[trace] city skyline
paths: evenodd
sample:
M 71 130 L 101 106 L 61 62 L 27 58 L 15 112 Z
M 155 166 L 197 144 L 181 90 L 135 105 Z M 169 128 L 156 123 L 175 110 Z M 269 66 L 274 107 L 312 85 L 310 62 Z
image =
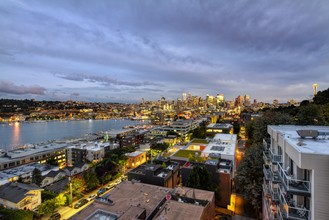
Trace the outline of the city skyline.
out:
M 55 1 L 16 1 L 0 2 L 0 35 L 2 39 L 0 46 L 0 98 L 51 100 L 76 100 L 94 102 L 140 102 L 142 98 L 146 100 L 157 100 L 163 97 L 175 99 L 185 93 L 200 96 L 224 94 L 226 100 L 233 100 L 239 95 L 249 94 L 252 99 L 269 102 L 277 99 L 283 103 L 293 98 L 301 101 L 313 97 L 313 84 L 318 83 L 317 91 L 326 90 L 329 84 L 329 28 L 329 3 L 325 1 L 306 2 L 296 1 L 277 1 L 273 2 L 255 1 L 165 1 L 161 2 L 145 1 L 99 1 L 95 2 Z

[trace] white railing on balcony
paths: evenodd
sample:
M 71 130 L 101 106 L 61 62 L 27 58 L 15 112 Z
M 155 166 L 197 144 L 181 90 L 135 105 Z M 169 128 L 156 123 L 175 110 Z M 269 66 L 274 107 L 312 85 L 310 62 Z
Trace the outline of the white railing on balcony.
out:
M 304 180 L 300 180 L 292 176 L 288 175 L 287 174 L 285 168 L 284 170 L 280 164 L 278 164 L 279 174 L 280 177 L 282 181 L 285 185 L 288 191 L 295 191 L 311 193 L 311 182 L 309 181 Z
M 265 165 L 264 163 L 263 168 L 264 176 L 266 180 L 270 180 L 271 178 L 271 171 L 269 165 Z
M 271 174 L 272 181 L 279 182 L 281 181 L 279 175 L 278 171 L 273 171 L 272 169 L 270 170 Z
M 278 214 L 277 212 L 279 208 L 275 203 L 271 204 L 270 205 L 270 201 L 271 200 L 267 199 L 266 198 L 265 203 L 268 216 L 269 219 L 272 220 L 277 220 L 278 218 Z
M 282 161 L 282 155 L 274 154 L 271 149 L 270 151 L 269 149 L 270 157 L 273 163 L 274 162 L 281 163 Z
M 282 217 L 283 215 L 288 219 L 305 220 L 309 220 L 311 219 L 311 215 L 310 210 L 307 209 L 307 208 L 297 205 L 296 207 L 295 202 L 296 201 L 291 201 L 287 202 L 286 197 L 286 193 L 282 191 L 282 190 L 279 186 L 278 191 L 279 195 L 279 199 L 281 204 L 280 206 L 282 213 L 278 212 L 280 213 Z
M 271 160 L 270 155 L 268 151 L 263 151 L 263 159 L 266 164 L 268 164 L 270 161 Z
M 270 143 L 265 139 L 263 139 L 263 147 L 265 151 L 269 150 L 270 146 Z
M 271 183 L 269 187 L 269 188 L 272 199 L 273 200 L 277 201 L 278 200 L 279 200 L 278 188 L 274 188 Z

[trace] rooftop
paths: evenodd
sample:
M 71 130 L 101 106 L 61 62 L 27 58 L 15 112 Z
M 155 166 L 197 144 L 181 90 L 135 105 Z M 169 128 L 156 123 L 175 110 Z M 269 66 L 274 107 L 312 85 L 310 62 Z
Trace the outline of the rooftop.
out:
M 39 169 L 42 173 L 42 175 L 46 175 L 49 172 L 58 170 L 58 167 L 50 166 L 45 164 L 35 163 L 31 163 L 29 164 L 20 166 L 13 168 L 8 169 L 6 170 L 2 170 L 0 173 L 0 185 L 8 182 L 8 179 L 10 179 L 14 177 L 23 176 L 21 177 L 29 176 L 35 168 Z
M 140 155 L 146 152 L 139 151 L 135 151 L 133 152 L 124 154 L 129 157 L 135 157 Z
M 218 153 L 222 156 L 234 156 L 235 154 L 236 147 L 237 141 L 237 135 L 233 134 L 216 134 L 214 138 L 213 139 L 202 152 L 203 153 L 207 155 L 211 154 L 211 153 L 215 154 Z
M 11 159 L 20 158 L 40 153 L 52 152 L 59 149 L 65 149 L 66 144 L 51 143 L 49 144 L 32 144 L 20 147 L 20 148 L 13 150 L 7 151 L 6 156 L 2 155 L 4 156 L 0 157 L 0 162 L 4 162 L 11 161 Z
M 230 124 L 218 123 L 212 123 L 214 124 L 210 124 L 206 127 L 209 128 L 213 128 L 226 129 L 230 129 L 234 126 Z
M 214 199 L 214 192 L 195 189 L 184 187 L 180 187 L 173 190 L 165 187 L 161 187 L 142 183 L 133 183 L 129 181 L 125 181 L 116 186 L 110 193 L 105 195 L 104 198 L 109 198 L 114 202 L 110 205 L 100 201 L 96 200 L 90 205 L 69 219 L 71 220 L 87 218 L 88 219 L 100 219 L 95 216 L 102 216 L 106 219 L 115 219 L 116 215 L 120 219 L 137 219 L 134 217 L 141 215 L 144 211 L 147 217 L 151 216 L 155 219 L 163 219 L 160 217 L 164 217 L 167 219 L 180 219 L 185 220 L 196 219 L 200 219 L 204 211 L 207 204 Z M 165 199 L 169 192 L 172 196 L 169 200 Z M 182 199 L 180 200 L 174 200 L 179 194 Z
M 298 151 L 302 153 L 309 154 L 314 154 L 329 155 L 329 135 L 327 135 L 329 132 L 329 126 L 305 126 L 285 125 L 278 125 L 274 126 L 268 126 L 271 128 L 275 131 L 284 136 L 285 141 L 286 141 Z M 314 130 L 319 131 L 321 135 L 315 138 L 310 138 L 308 137 L 302 138 L 298 135 L 297 130 Z

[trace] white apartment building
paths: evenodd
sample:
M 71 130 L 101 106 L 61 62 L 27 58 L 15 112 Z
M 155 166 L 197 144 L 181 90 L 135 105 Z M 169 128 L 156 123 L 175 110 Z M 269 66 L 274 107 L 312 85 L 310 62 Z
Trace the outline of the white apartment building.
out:
M 263 219 L 290 219 L 299 220 L 303 219 L 312 220 L 327 220 L 329 215 L 329 132 L 329 126 L 302 126 L 280 125 L 278 126 L 268 126 L 269 140 L 264 140 L 264 165 L 263 169 L 264 173 L 263 194 Z

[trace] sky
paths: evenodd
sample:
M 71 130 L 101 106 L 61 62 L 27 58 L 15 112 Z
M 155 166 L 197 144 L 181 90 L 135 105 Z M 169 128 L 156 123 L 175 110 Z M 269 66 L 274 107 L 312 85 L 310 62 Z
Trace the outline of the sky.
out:
M 312 84 L 317 82 L 319 91 L 329 88 L 329 1 L 275 0 L 271 1 L 245 0 L 226 1 L 222 0 L 187 0 L 143 1 L 129 0 L 120 1 L 48 0 L 7 0 L 0 3 L 0 98 L 48 100 L 75 100 L 93 102 L 139 102 L 143 99 L 148 100 L 158 100 L 162 97 L 171 100 L 181 97 L 183 93 L 200 96 L 224 94 L 226 100 L 232 100 L 239 95 L 249 95 L 252 100 L 271 102 L 277 98 L 282 104 L 293 98 L 299 101 L 311 98 L 313 93 Z

